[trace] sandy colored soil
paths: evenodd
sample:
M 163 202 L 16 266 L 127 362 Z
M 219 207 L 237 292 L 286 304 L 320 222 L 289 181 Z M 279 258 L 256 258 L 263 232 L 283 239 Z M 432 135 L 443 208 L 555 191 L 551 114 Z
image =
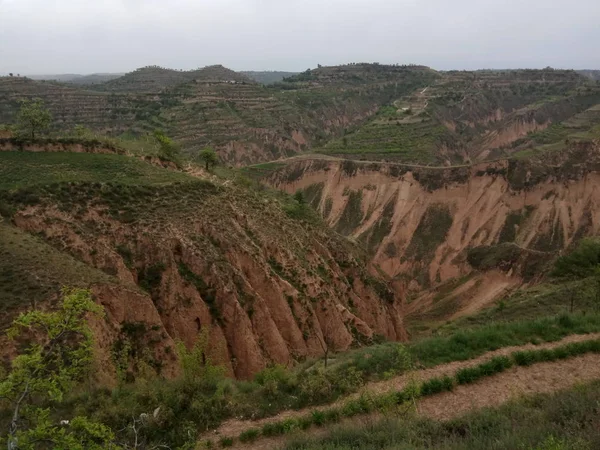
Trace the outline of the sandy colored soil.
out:
M 519 396 L 553 392 L 569 388 L 577 384 L 593 381 L 600 378 L 600 354 L 587 354 L 574 358 L 555 362 L 539 363 L 529 367 L 516 367 L 497 375 L 483 379 L 474 384 L 456 387 L 453 392 L 443 393 L 420 400 L 417 404 L 417 414 L 439 420 L 448 420 L 480 408 L 497 406 Z M 309 436 L 313 437 L 326 436 L 328 428 L 313 428 L 306 432 L 298 432 L 291 435 L 260 439 L 253 443 L 245 444 L 238 443 L 233 447 L 241 449 L 271 449 L 282 448 L 290 437 L 298 437 Z M 359 426 L 382 417 L 380 413 L 342 420 L 341 425 L 348 426 L 354 424 Z
M 421 400 L 418 404 L 419 412 L 430 417 L 443 419 L 455 416 L 470 409 L 499 404 L 518 394 L 524 393 L 547 392 L 564 388 L 578 382 L 600 378 L 600 355 L 593 354 L 554 363 L 540 363 L 528 368 L 516 367 L 502 374 L 483 379 L 478 383 L 464 387 L 460 386 L 452 392 L 438 395 Z M 369 383 L 358 392 L 331 404 L 316 408 L 285 411 L 275 416 L 254 421 L 233 419 L 223 423 L 217 431 L 202 437 L 207 438 L 218 436 L 238 436 L 241 432 L 251 428 L 260 428 L 267 423 L 303 416 L 314 410 L 325 409 L 335 406 L 340 406 L 348 400 L 364 394 L 379 394 L 401 390 L 411 381 L 422 381 L 435 377 L 454 374 L 458 369 L 476 365 L 495 356 L 506 355 L 518 350 L 549 349 L 570 343 L 600 338 L 600 333 L 584 335 L 573 335 L 556 342 L 537 345 L 529 344 L 521 346 L 506 347 L 467 361 L 457 361 L 417 371 L 385 381 Z M 261 438 L 253 445 L 260 444 L 257 448 L 263 448 L 272 439 Z M 272 442 L 282 442 L 275 437 Z
M 471 385 L 458 386 L 454 391 L 441 394 L 426 398 L 418 402 L 417 409 L 419 414 L 436 419 L 444 420 L 453 418 L 472 410 L 504 403 L 511 399 L 522 395 L 553 392 L 559 390 L 568 388 L 578 383 L 587 382 L 600 378 L 600 354 L 587 354 L 575 358 L 554 362 L 539 363 L 529 367 L 514 367 L 507 371 L 480 381 Z

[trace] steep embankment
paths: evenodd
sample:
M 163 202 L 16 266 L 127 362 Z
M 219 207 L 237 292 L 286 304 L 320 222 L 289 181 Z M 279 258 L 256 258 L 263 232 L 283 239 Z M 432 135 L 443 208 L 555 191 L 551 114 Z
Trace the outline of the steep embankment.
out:
M 420 289 L 471 273 L 474 269 L 495 270 L 500 283 L 535 277 L 551 258 L 581 236 L 598 233 L 600 229 L 600 144 L 596 141 L 574 144 L 564 153 L 546 154 L 543 159 L 507 160 L 486 164 L 442 169 L 326 159 L 299 159 L 267 176 L 267 181 L 273 186 L 291 193 L 302 189 L 306 198 L 336 230 L 361 242 L 371 253 L 373 262 L 378 265 L 390 276 L 403 279 L 409 289 Z M 462 289 L 482 288 L 481 281 L 474 280 L 471 287 L 464 285 Z M 466 276 L 451 288 L 456 288 L 469 281 Z M 493 289 L 493 282 L 483 287 Z
M 191 347 L 205 331 L 209 336 L 210 357 L 240 377 L 248 377 L 271 363 L 290 364 L 308 356 L 322 355 L 325 345 L 338 351 L 380 335 L 399 340 L 404 332 L 398 301 L 383 281 L 367 273 L 359 249 L 319 224 L 305 207 L 287 198 L 280 199 L 224 180 L 209 182 L 117 155 L 56 153 L 0 152 L 0 211 L 4 218 L 3 248 L 11 249 L 2 266 L 0 288 L 11 295 L 11 303 L 5 306 L 5 320 L 20 309 L 56 296 L 58 287 L 65 283 L 78 286 L 92 286 L 98 301 L 106 307 L 108 319 L 97 328 L 104 370 L 111 376 L 117 364 L 134 376 L 140 366 L 149 366 L 168 376 L 178 371 L 173 342 L 178 339 Z M 77 276 L 79 265 L 87 268 Z M 64 271 L 55 263 L 63 260 Z

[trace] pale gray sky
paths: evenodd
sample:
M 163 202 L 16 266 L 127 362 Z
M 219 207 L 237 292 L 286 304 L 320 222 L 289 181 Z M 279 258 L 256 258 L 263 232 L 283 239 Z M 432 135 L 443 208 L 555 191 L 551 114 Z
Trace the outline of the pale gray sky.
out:
M 219 63 L 236 70 L 263 70 L 272 69 L 298 71 L 321 64 L 330 65 L 349 62 L 414 63 L 428 65 L 437 69 L 513 68 L 524 67 L 600 68 L 600 0 L 149 0 L 0 0 L 0 74 L 11 72 L 23 74 L 121 72 L 152 64 L 179 69 L 189 69 Z

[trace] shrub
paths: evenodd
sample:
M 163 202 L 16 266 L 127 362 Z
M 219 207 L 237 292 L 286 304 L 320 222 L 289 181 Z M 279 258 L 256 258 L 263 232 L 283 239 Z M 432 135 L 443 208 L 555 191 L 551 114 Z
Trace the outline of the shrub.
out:
M 269 437 L 283 434 L 283 429 L 282 422 L 270 422 L 272 423 L 268 423 L 264 424 L 261 430 L 263 436 Z
M 311 412 L 312 423 L 318 426 L 324 425 L 326 421 L 324 412 L 320 410 L 315 410 Z
M 312 403 L 325 399 L 329 399 L 332 395 L 333 387 L 332 383 L 323 369 L 319 367 L 319 369 L 307 374 L 302 380 L 299 387 L 301 395 L 308 401 Z
M 576 249 L 569 254 L 559 257 L 556 262 L 551 275 L 557 277 L 583 278 L 594 275 L 600 265 L 600 239 L 596 238 L 588 238 L 581 241 Z
M 517 351 L 512 354 L 512 357 L 518 366 L 528 366 L 534 363 L 536 359 L 534 353 L 530 351 Z
M 298 425 L 301 430 L 305 430 L 309 428 L 314 423 L 316 424 L 313 419 L 313 415 L 307 415 L 300 417 L 298 420 Z
M 239 440 L 244 443 L 247 442 L 251 442 L 255 440 L 260 434 L 260 431 L 257 429 L 250 429 L 243 431 L 239 436 Z
M 437 378 L 433 378 L 426 381 L 421 385 L 420 392 L 420 396 L 427 396 L 435 394 L 446 391 L 449 391 L 453 389 L 453 380 L 447 376 Z
M 220 444 L 222 448 L 231 447 L 233 444 L 233 438 L 225 437 L 224 437 L 220 439 Z
M 339 421 L 341 417 L 341 410 L 337 408 L 330 408 L 324 411 L 324 418 L 326 423 L 334 423 Z
M 255 375 L 255 381 L 263 387 L 263 394 L 270 399 L 275 399 L 282 390 L 287 391 L 296 384 L 288 370 L 282 365 L 275 365 L 275 366 L 267 368 Z
M 478 366 L 475 367 L 463 368 L 457 371 L 456 375 L 456 379 L 459 384 L 467 384 L 472 383 L 479 379 L 482 375 Z

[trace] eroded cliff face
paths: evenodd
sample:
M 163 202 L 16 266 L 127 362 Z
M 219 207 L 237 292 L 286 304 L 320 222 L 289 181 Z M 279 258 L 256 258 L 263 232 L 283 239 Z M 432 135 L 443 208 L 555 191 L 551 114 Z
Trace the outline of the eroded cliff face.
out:
M 270 175 L 267 181 L 273 186 L 291 193 L 302 189 L 306 198 L 336 230 L 364 244 L 371 253 L 371 260 L 392 277 L 403 279 L 408 289 L 419 290 L 472 272 L 474 267 L 482 270 L 500 269 L 504 274 L 529 280 L 535 277 L 547 263 L 576 239 L 600 232 L 600 146 L 597 141 L 571 145 L 568 151 L 538 160 L 506 161 L 447 169 L 411 168 L 406 166 L 320 159 L 314 160 L 299 160 Z
M 133 377 L 143 364 L 167 376 L 175 376 L 179 371 L 174 342 L 180 339 L 190 348 L 204 332 L 209 334 L 208 355 L 214 362 L 225 365 L 232 375 L 246 379 L 272 363 L 289 365 L 306 357 L 322 355 L 325 348 L 343 350 L 361 342 L 368 342 L 378 335 L 397 340 L 405 337 L 398 299 L 385 282 L 367 272 L 358 248 L 318 223 L 302 223 L 284 212 L 278 199 L 235 186 L 229 182 L 219 185 L 199 181 L 165 187 L 125 187 L 88 183 L 72 184 L 39 198 L 34 206 L 15 203 L 16 211 L 11 220 L 19 229 L 39 236 L 53 247 L 113 277 L 116 283 L 95 283 L 92 288 L 97 301 L 105 307 L 107 318 L 93 324 L 98 343 L 98 356 L 107 380 L 115 377 L 117 367 Z

